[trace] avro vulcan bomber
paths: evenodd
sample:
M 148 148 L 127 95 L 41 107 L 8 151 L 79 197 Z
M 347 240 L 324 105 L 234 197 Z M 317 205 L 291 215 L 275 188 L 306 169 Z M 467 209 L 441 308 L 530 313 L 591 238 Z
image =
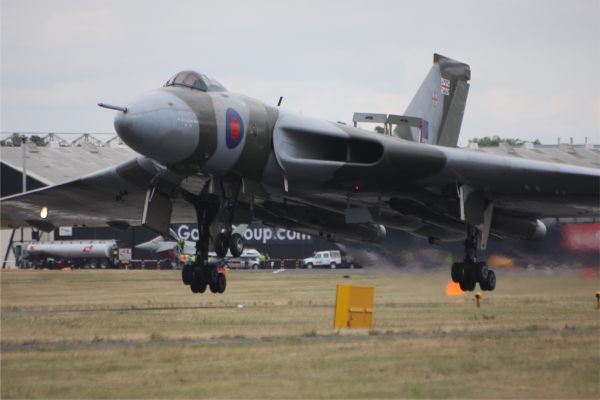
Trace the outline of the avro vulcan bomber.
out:
M 403 115 L 359 114 L 357 120 L 379 121 L 385 126 L 382 133 L 308 117 L 227 90 L 216 81 L 194 71 L 180 71 L 162 87 L 145 93 L 123 106 L 99 103 L 103 107 L 116 110 L 114 124 L 117 134 L 140 155 L 109 168 L 69 182 L 1 199 L 2 227 L 32 226 L 46 231 L 62 225 L 109 226 L 123 229 L 140 223 L 168 236 L 170 224 L 197 220 L 201 238 L 196 243 L 196 261 L 182 270 L 182 280 L 194 292 L 224 292 L 227 281 L 216 265 L 207 262 L 209 249 L 223 257 L 229 249 L 234 256 L 243 252 L 243 237 L 231 227 L 256 221 L 322 237 L 335 242 L 382 242 L 388 229 L 402 230 L 433 242 L 458 240 L 464 242 L 464 258 L 451 265 L 451 277 L 465 290 L 473 290 L 478 283 L 482 290 L 494 290 L 496 283 L 495 275 L 476 254 L 487 246 L 490 238 L 542 239 L 546 230 L 541 218 L 599 216 L 600 169 L 478 153 L 456 147 L 466 103 L 471 75 L 469 65 L 435 54 L 432 67 Z

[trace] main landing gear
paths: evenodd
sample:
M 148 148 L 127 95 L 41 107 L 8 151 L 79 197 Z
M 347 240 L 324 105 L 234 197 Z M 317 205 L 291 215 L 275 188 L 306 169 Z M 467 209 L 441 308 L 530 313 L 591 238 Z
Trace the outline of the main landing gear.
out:
M 221 192 L 224 199 L 222 203 L 221 202 L 223 213 L 222 218 L 223 222 L 220 231 L 216 236 L 214 242 L 214 248 L 216 253 L 219 258 L 222 258 L 226 256 L 228 249 L 231 253 L 232 257 L 236 258 L 240 256 L 244 249 L 244 242 L 242 236 L 237 233 L 232 233 L 232 227 L 233 217 L 237 203 L 237 199 L 239 194 L 240 185 L 236 184 L 233 189 L 233 193 L 230 198 L 226 198 L 226 192 L 221 181 Z
M 466 291 L 473 291 L 478 283 L 482 291 L 493 291 L 496 286 L 496 280 L 495 271 L 488 269 L 486 262 L 477 261 L 477 257 L 476 253 L 479 233 L 476 228 L 469 226 L 467 236 L 464 243 L 465 249 L 465 258 L 463 262 L 457 262 L 452 265 L 451 274 L 452 280 L 460 285 L 461 290 Z
M 225 198 L 225 191 L 221 185 L 224 201 L 221 201 L 221 197 L 214 193 L 209 193 L 210 182 L 205 185 L 200 195 L 188 198 L 195 208 L 199 233 L 199 239 L 196 243 L 196 260 L 190 265 L 185 265 L 182 269 L 182 280 L 185 285 L 189 285 L 192 293 L 204 293 L 208 287 L 212 293 L 224 293 L 227 285 L 227 269 L 214 262 L 208 263 L 208 254 L 210 239 L 210 226 L 215 221 L 220 209 L 223 209 L 221 230 L 214 238 L 214 248 L 218 258 L 224 258 L 229 249 L 233 257 L 239 257 L 244 249 L 243 237 L 236 233 L 232 233 L 231 225 L 239 191 L 239 184 L 235 187 L 233 196 L 229 199 Z

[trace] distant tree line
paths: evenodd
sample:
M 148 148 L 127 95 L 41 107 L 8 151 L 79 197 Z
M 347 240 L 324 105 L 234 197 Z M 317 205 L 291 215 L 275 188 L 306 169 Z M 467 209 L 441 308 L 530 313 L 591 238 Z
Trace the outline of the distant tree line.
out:
M 13 133 L 10 137 L 2 141 L 2 145 L 9 146 L 19 147 L 23 143 L 28 141 L 33 143 L 40 147 L 46 146 L 46 143 L 43 138 L 37 135 L 33 135 L 29 137 L 18 133 Z
M 476 143 L 480 147 L 498 147 L 501 143 L 510 146 L 520 146 L 529 141 L 519 139 L 509 138 L 503 138 L 496 136 L 487 136 L 480 138 L 475 138 L 470 140 L 471 143 Z M 536 139 L 531 143 L 536 144 L 541 144 L 540 139 Z

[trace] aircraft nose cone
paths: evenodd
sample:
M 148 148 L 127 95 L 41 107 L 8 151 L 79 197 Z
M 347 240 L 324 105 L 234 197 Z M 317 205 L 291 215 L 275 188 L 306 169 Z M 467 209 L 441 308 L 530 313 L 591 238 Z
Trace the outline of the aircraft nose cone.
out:
M 114 121 L 115 130 L 121 139 L 134 150 L 143 155 L 163 163 L 171 163 L 184 160 L 194 152 L 199 142 L 199 124 L 196 116 L 186 103 L 174 95 L 158 90 L 142 95 L 127 106 L 127 112 L 118 113 Z

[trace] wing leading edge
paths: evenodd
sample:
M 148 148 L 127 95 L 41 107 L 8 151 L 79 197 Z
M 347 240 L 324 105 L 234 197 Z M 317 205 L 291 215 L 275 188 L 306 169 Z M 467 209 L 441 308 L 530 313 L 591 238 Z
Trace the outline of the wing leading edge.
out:
M 1 199 L 1 224 L 2 228 L 13 227 L 32 226 L 45 230 L 62 225 L 87 226 L 100 226 L 108 224 L 139 224 L 142 212 L 147 188 L 158 185 L 176 187 L 182 178 L 169 173 L 165 168 L 145 157 L 139 157 L 65 183 L 7 197 Z M 41 218 L 40 212 L 43 207 L 47 207 L 47 218 Z

